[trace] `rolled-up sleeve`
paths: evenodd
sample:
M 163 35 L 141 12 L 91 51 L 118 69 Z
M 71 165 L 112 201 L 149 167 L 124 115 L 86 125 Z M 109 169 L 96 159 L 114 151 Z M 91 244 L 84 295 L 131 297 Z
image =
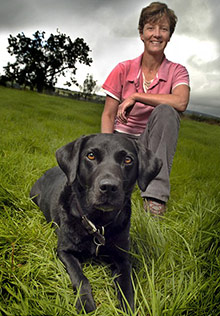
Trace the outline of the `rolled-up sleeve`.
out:
M 106 94 L 118 100 L 119 101 L 121 100 L 122 96 L 121 97 L 123 86 L 123 66 L 122 64 L 118 64 L 112 71 L 107 78 L 102 87 Z
M 176 68 L 173 75 L 172 82 L 172 90 L 178 86 L 181 85 L 185 85 L 190 86 L 189 78 L 189 74 L 186 68 L 183 66 L 179 64 L 177 64 Z

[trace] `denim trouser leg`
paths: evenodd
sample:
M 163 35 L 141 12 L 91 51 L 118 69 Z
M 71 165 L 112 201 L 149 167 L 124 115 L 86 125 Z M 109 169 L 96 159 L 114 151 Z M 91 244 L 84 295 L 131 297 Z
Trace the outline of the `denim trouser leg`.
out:
M 178 112 L 172 107 L 168 105 L 162 104 L 154 108 L 150 117 L 145 130 L 140 137 L 141 142 L 161 159 L 162 159 L 163 165 L 160 172 L 156 178 L 150 183 L 145 192 L 142 192 L 142 197 L 149 197 L 153 198 L 158 199 L 165 202 L 169 199 L 170 191 L 170 184 L 169 177 L 177 143 L 179 127 L 180 123 L 180 118 Z

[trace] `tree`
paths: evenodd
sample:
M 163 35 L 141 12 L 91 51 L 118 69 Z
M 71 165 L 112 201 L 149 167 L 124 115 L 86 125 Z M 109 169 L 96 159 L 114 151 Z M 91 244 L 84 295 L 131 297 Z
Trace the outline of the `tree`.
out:
M 93 75 L 91 75 L 87 74 L 86 78 L 83 83 L 83 86 L 79 86 L 82 93 L 87 94 L 92 94 L 94 91 L 96 87 L 97 80 L 95 80 L 93 79 Z
M 14 63 L 9 63 L 5 68 L 5 74 L 11 82 L 15 82 L 14 81 L 21 85 L 28 86 L 32 89 L 36 88 L 38 92 L 42 92 L 45 89 L 53 89 L 59 76 L 65 76 L 69 73 L 72 82 L 76 82 L 74 77 L 77 69 L 76 64 L 77 62 L 85 64 L 89 66 L 93 62 L 89 55 L 90 50 L 89 47 L 82 38 L 78 38 L 73 42 L 70 37 L 59 32 L 55 35 L 51 34 L 47 40 L 45 40 L 45 32 L 36 31 L 33 35 L 33 39 L 26 37 L 24 33 L 20 33 L 14 38 L 11 34 L 8 40 L 9 44 L 7 48 L 9 53 L 17 59 Z

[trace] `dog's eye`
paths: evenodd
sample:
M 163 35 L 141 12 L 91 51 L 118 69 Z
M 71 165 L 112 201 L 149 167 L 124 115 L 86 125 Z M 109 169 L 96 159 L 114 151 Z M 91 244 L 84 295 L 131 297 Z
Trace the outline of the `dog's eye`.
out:
M 126 156 L 124 160 L 124 162 L 126 165 L 131 164 L 133 160 L 130 156 Z
M 87 158 L 90 160 L 95 160 L 95 156 L 93 152 L 92 152 L 88 154 L 87 153 Z

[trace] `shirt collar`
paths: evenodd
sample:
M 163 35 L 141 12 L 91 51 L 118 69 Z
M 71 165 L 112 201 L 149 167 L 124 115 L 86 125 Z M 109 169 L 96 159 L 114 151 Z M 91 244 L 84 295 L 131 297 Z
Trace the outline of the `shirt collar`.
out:
M 167 81 L 168 80 L 169 72 L 169 63 L 170 63 L 166 57 L 165 58 L 165 55 L 162 63 L 159 68 L 158 73 L 158 79 L 161 80 Z
M 136 58 L 131 61 L 130 67 L 127 78 L 128 81 L 132 82 L 136 81 L 139 77 L 140 75 L 141 65 L 143 54 L 140 55 L 140 56 Z
M 127 79 L 127 80 L 131 82 L 135 82 L 139 79 L 141 71 L 141 64 L 143 56 L 143 52 L 140 56 L 132 60 L 128 74 Z M 162 80 L 166 81 L 168 80 L 169 70 L 169 60 L 164 57 L 163 61 L 158 71 L 158 80 Z

